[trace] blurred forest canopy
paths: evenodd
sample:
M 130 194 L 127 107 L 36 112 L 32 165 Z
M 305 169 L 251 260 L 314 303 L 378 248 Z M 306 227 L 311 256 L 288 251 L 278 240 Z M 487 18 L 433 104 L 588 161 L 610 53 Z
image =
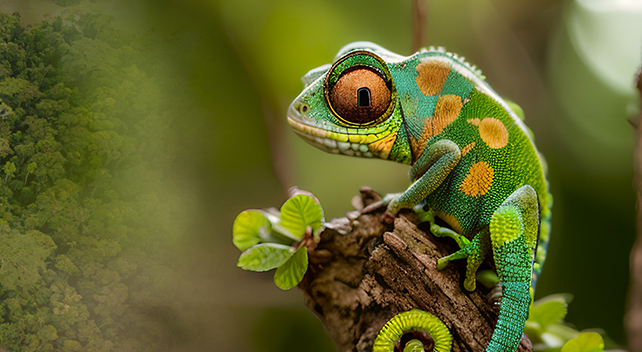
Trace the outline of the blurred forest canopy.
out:
M 162 152 L 168 125 L 164 123 L 163 108 L 170 98 L 161 96 L 155 73 L 165 68 L 148 64 L 159 48 L 151 37 L 124 33 L 110 25 L 112 18 L 104 15 L 81 13 L 55 18 L 25 27 L 20 23 L 20 15 L 0 13 L 0 293 L 0 350 L 23 351 L 155 351 L 166 342 L 167 332 L 154 326 L 149 317 L 155 315 L 154 307 L 171 300 L 172 253 L 169 233 L 178 233 L 171 215 L 175 213 L 173 202 L 154 191 L 154 185 L 164 178 L 162 166 L 172 154 Z

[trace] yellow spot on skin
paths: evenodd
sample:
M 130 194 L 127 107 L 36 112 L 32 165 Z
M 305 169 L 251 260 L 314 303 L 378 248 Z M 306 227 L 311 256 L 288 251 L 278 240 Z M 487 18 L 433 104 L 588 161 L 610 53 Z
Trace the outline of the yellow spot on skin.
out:
M 469 196 L 474 197 L 482 196 L 490 190 L 493 180 L 494 170 L 483 160 L 472 165 L 468 173 L 459 188 L 461 192 Z
M 437 216 L 443 220 L 456 232 L 460 234 L 463 233 L 461 226 L 459 222 L 453 215 L 446 213 L 438 213 Z
M 369 144 L 376 140 L 377 140 L 377 136 L 373 134 L 368 134 L 365 139 L 365 143 Z
M 360 143 L 362 139 L 362 136 L 357 134 L 351 134 L 348 136 L 348 140 L 352 143 Z
M 431 96 L 440 93 L 443 86 L 452 68 L 444 62 L 426 61 L 418 64 L 416 68 L 418 73 L 416 80 L 417 85 L 422 93 L 426 96 Z
M 326 138 L 328 138 L 336 140 L 342 142 L 347 142 L 348 140 L 348 135 L 346 134 L 341 134 L 333 132 L 328 131 L 327 134 Z
M 480 119 L 479 118 L 476 118 L 472 119 L 468 119 L 467 122 L 477 126 L 479 126 L 480 122 Z
M 471 150 L 472 150 L 475 144 L 476 143 L 472 142 L 464 147 L 461 151 L 461 157 L 463 157 Z
M 524 232 L 522 218 L 518 208 L 513 206 L 499 208 L 492 216 L 490 225 L 491 239 L 492 246 L 495 248 L 501 247 L 503 245 L 516 239 Z
M 502 148 L 506 146 L 508 142 L 508 132 L 506 128 L 502 122 L 497 119 L 493 118 L 484 118 L 479 124 L 479 132 L 482 139 L 490 148 L 497 149 Z

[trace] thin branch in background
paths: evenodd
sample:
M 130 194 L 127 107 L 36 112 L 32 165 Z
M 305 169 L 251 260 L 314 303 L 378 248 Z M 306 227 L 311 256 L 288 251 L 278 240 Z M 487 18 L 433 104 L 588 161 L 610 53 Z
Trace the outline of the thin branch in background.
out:
M 634 352 L 642 352 L 642 128 L 638 127 L 636 133 L 637 140 L 635 154 L 635 185 L 637 193 L 637 239 L 631 251 L 630 260 L 631 279 L 629 295 L 628 310 L 626 320 L 627 330 L 629 341 L 629 351 Z M 640 92 L 640 97 L 642 102 L 642 69 L 641 67 L 637 80 L 637 87 Z M 637 126 L 642 119 L 642 112 L 637 123 Z
M 412 53 L 417 52 L 421 47 L 425 46 L 425 42 L 426 16 L 427 11 L 426 0 L 412 0 L 413 32 L 413 36 Z

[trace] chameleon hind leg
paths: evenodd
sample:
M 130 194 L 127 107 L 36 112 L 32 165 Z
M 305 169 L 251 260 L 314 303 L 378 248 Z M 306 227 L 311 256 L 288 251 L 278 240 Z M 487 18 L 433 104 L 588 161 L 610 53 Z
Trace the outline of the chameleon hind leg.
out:
M 427 221 L 431 223 L 430 230 L 436 237 L 449 237 L 456 241 L 460 249 L 449 255 L 438 260 L 437 268 L 440 270 L 444 269 L 451 261 L 461 259 L 467 259 L 467 266 L 466 275 L 464 283 L 464 287 L 469 291 L 474 291 L 476 287 L 476 274 L 478 267 L 485 261 L 486 253 L 490 252 L 490 243 L 488 230 L 484 230 L 475 235 L 472 241 L 464 236 L 459 234 L 451 229 L 439 226 L 435 221 L 435 212 L 431 209 L 423 214 L 423 221 Z
M 449 255 L 438 260 L 437 268 L 440 270 L 446 267 L 452 260 L 467 259 L 467 266 L 464 284 L 465 289 L 469 291 L 474 291 L 476 287 L 476 272 L 480 265 L 484 262 L 486 255 L 490 250 L 489 235 L 487 230 L 481 231 L 475 235 L 472 241 L 452 230 L 438 225 L 431 221 L 431 231 L 435 236 L 442 237 L 450 237 L 456 241 L 460 248 L 459 250 Z
M 486 352 L 514 352 L 518 347 L 522 336 L 531 298 L 530 292 L 533 255 L 536 245 L 539 222 L 539 209 L 537 195 L 531 186 L 526 185 L 518 189 L 505 200 L 492 216 L 489 228 L 493 254 L 498 276 L 502 286 L 502 297 L 499 316 L 490 343 L 487 348 Z
M 530 186 L 526 185 L 513 192 L 492 215 L 490 225 L 475 235 L 472 241 L 450 229 L 441 227 L 435 223 L 434 216 L 428 219 L 431 223 L 431 232 L 436 236 L 453 238 L 460 245 L 460 250 L 438 260 L 437 268 L 442 270 L 452 260 L 467 259 L 467 267 L 464 285 L 467 290 L 472 291 L 476 288 L 476 271 L 485 258 L 486 253 L 492 251 L 498 276 L 502 286 L 502 297 L 499 317 L 489 345 L 486 352 L 512 352 L 516 350 L 521 339 L 530 304 L 531 270 L 539 223 L 538 199 L 535 190 Z

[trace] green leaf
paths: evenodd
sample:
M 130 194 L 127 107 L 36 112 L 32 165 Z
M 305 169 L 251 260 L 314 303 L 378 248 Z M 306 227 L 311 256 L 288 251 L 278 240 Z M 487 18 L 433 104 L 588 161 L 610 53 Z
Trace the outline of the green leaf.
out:
M 265 217 L 262 212 L 255 210 L 245 210 L 238 215 L 235 220 L 233 226 L 233 242 L 236 247 L 242 251 L 243 251 L 261 242 L 261 237 L 265 237 L 264 234 L 269 234 L 271 228 L 271 224 Z
M 530 310 L 528 320 L 537 322 L 544 331 L 547 326 L 553 323 L 557 323 L 557 322 L 565 317 L 567 313 L 567 304 L 565 301 L 555 300 L 551 300 L 543 303 L 533 305 Z
M 265 243 L 253 246 L 242 253 L 237 264 L 237 266 L 245 270 L 257 271 L 258 272 L 270 270 L 279 267 L 289 259 L 294 254 L 290 246 L 270 243 Z
M 598 333 L 592 332 L 586 333 L 581 333 L 577 338 L 570 340 L 561 348 L 561 352 L 602 352 L 604 349 L 604 343 L 602 337 Z
M 323 213 L 321 207 L 310 197 L 306 195 L 297 195 L 287 200 L 283 205 L 281 209 L 281 225 L 287 229 L 296 236 L 301 239 L 305 233 L 307 226 L 311 226 L 313 231 L 319 228 L 321 225 L 323 217 Z
M 296 286 L 303 278 L 307 270 L 308 264 L 307 247 L 300 247 L 288 261 L 277 269 L 274 276 L 275 285 L 284 290 L 288 290 Z

